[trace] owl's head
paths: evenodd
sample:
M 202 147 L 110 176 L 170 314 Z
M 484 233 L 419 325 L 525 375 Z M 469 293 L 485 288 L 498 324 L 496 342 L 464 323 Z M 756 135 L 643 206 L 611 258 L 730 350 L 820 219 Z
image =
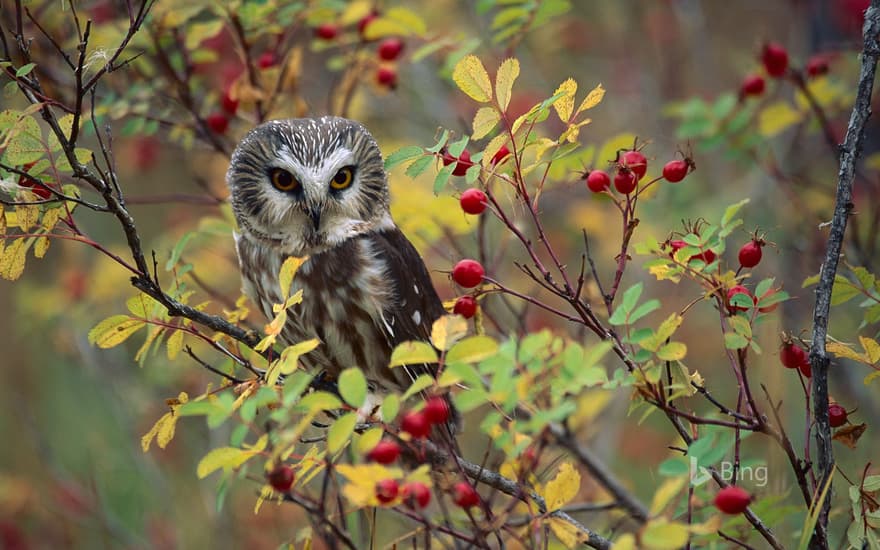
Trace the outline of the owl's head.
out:
M 363 125 L 345 118 L 325 116 L 320 118 L 289 119 L 266 122 L 249 132 L 236 147 L 226 176 L 234 212 L 242 234 L 285 253 L 301 255 L 321 252 L 359 234 L 393 226 L 389 213 L 389 193 L 382 157 L 375 140 Z

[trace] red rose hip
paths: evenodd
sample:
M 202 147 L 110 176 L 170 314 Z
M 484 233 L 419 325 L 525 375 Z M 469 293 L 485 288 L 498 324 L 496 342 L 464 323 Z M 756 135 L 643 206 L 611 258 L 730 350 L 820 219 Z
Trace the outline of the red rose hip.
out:
M 426 416 L 423 412 L 412 412 L 405 414 L 401 421 L 401 429 L 415 438 L 422 438 L 427 437 L 430 432 L 430 424 Z
M 750 75 L 742 83 L 740 92 L 742 97 L 749 96 L 758 96 L 764 93 L 766 87 L 764 78 L 759 75 Z
M 593 193 L 598 193 L 609 189 L 611 182 L 609 175 L 605 171 L 599 170 L 594 170 L 589 172 L 586 179 L 587 186 Z
M 284 465 L 280 465 L 271 471 L 266 475 L 268 482 L 273 489 L 280 492 L 288 492 L 292 486 L 295 478 L 294 471 L 290 466 Z
M 688 173 L 689 169 L 688 163 L 684 160 L 671 160 L 665 165 L 662 172 L 665 179 L 672 183 L 676 183 L 682 181 Z
M 385 504 L 392 502 L 397 498 L 399 491 L 399 486 L 397 481 L 393 479 L 385 479 L 377 482 L 375 489 L 375 494 L 380 503 Z
M 476 313 L 478 306 L 477 300 L 473 296 L 465 295 L 467 296 L 462 296 L 457 299 L 453 307 L 453 313 L 460 315 L 466 319 L 472 318 Z
M 315 36 L 321 39 L 329 41 L 334 39 L 338 34 L 339 30 L 338 26 L 330 22 L 326 22 L 319 25 L 315 30 Z
M 257 61 L 258 67 L 262 69 L 266 69 L 276 65 L 279 62 L 275 53 L 271 51 L 267 51 L 260 55 Z
M 208 115 L 205 119 L 205 123 L 210 129 L 212 131 L 218 134 L 224 134 L 228 128 L 229 120 L 226 114 L 217 112 Z
M 638 179 L 634 172 L 625 168 L 620 168 L 614 178 L 614 185 L 618 192 L 625 194 L 629 194 L 636 188 Z
M 429 487 L 423 483 L 419 482 L 412 482 L 405 484 L 402 490 L 402 499 L 414 508 L 423 508 L 427 507 L 431 499 L 431 491 Z
M 404 48 L 404 43 L 401 39 L 394 37 L 383 39 L 378 46 L 378 54 L 381 59 L 388 61 L 392 61 L 398 58 L 398 57 Z
M 808 358 L 806 352 L 799 346 L 791 342 L 784 342 L 780 350 L 780 360 L 784 367 L 792 369 L 798 368 L 803 364 L 808 362 Z
M 389 464 L 394 462 L 398 457 L 400 453 L 400 447 L 396 442 L 388 440 L 381 441 L 368 453 L 367 458 L 380 464 Z
M 451 175 L 458 176 L 465 176 L 467 171 L 470 167 L 474 165 L 471 161 L 471 157 L 469 151 L 463 150 L 459 157 L 455 167 Z
M 636 150 L 630 150 L 623 153 L 620 160 L 620 164 L 634 173 L 640 181 L 645 176 L 647 168 L 647 160 L 644 154 Z
M 764 241 L 759 239 L 754 239 L 742 246 L 738 254 L 738 258 L 741 265 L 746 268 L 751 268 L 757 266 L 760 262 L 762 258 L 762 248 L 764 244 Z
M 453 489 L 454 496 L 453 498 L 455 503 L 462 508 L 470 508 L 479 504 L 480 500 L 479 494 L 476 491 L 467 481 L 461 481 L 456 483 Z
M 485 273 L 481 264 L 475 260 L 469 259 L 465 259 L 458 262 L 454 267 L 452 273 L 452 277 L 455 282 L 461 286 L 467 288 L 471 288 L 475 287 L 481 283 Z
M 506 157 L 510 155 L 510 151 L 506 145 L 502 145 L 502 146 L 495 154 L 490 161 L 492 165 L 496 165 L 502 162 Z
M 734 296 L 739 295 L 744 295 L 750 298 L 754 303 L 754 298 L 746 287 L 740 285 L 736 285 L 730 288 L 727 293 L 728 309 L 732 311 L 745 311 L 749 309 L 748 307 L 740 305 L 734 305 L 732 302 Z
M 848 413 L 842 406 L 836 403 L 833 403 L 828 406 L 829 423 L 831 427 L 836 428 L 846 424 Z
M 449 406 L 444 398 L 439 396 L 435 396 L 428 399 L 422 412 L 427 420 L 431 424 L 441 424 L 446 422 L 449 418 L 450 413 Z
M 397 71 L 391 67 L 386 67 L 384 66 L 379 68 L 376 74 L 376 80 L 379 85 L 386 87 L 390 89 L 395 89 L 397 86 Z
M 762 51 L 761 59 L 768 74 L 773 77 L 780 77 L 784 76 L 788 67 L 788 54 L 785 48 L 781 44 L 771 42 L 766 44 Z
M 487 203 L 487 197 L 484 192 L 478 189 L 472 188 L 463 192 L 460 198 L 460 204 L 462 209 L 465 213 L 474 215 L 481 214 L 486 209 Z
M 728 514 L 739 514 L 745 511 L 751 501 L 751 497 L 747 491 L 739 487 L 731 485 L 720 490 L 716 495 L 714 502 L 715 507 L 722 512 Z

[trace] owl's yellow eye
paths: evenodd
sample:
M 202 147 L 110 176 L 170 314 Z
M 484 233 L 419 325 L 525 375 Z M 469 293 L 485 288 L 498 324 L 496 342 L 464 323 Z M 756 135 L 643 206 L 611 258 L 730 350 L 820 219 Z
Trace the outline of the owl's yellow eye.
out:
M 270 178 L 273 185 L 278 190 L 286 192 L 292 191 L 298 188 L 300 184 L 294 176 L 289 172 L 280 168 L 273 168 L 270 172 Z
M 342 190 L 350 186 L 353 180 L 353 174 L 354 176 L 353 168 L 348 166 L 340 169 L 330 182 L 331 189 Z

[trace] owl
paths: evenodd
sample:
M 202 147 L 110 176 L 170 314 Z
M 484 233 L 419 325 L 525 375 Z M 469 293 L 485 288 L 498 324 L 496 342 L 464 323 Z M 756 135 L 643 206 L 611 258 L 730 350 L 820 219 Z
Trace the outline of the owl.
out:
M 244 291 L 269 318 L 273 317 L 272 305 L 282 301 L 277 276 L 282 263 L 290 256 L 309 256 L 295 276 L 292 292 L 303 289 L 303 302 L 291 309 L 280 336 L 288 345 L 316 337 L 321 345 L 301 358 L 301 363 L 315 373 L 324 373 L 332 379 L 342 370 L 356 365 L 364 371 L 372 390 L 399 390 L 408 388 L 414 378 L 433 367 L 388 368 L 390 355 L 395 345 L 408 340 L 428 340 L 433 322 L 446 313 L 418 252 L 393 221 L 389 211 L 389 189 L 382 156 L 374 138 L 361 123 L 338 117 L 273 120 L 255 128 L 243 138 L 233 153 L 227 175 L 233 209 L 239 228 L 235 238 Z

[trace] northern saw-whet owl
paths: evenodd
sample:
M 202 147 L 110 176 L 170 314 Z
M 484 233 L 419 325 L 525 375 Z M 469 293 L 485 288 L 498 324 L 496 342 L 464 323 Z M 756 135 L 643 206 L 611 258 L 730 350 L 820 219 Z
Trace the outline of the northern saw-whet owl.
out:
M 344 369 L 354 366 L 362 368 L 373 390 L 399 390 L 408 388 L 415 376 L 432 370 L 433 366 L 388 368 L 391 352 L 396 345 L 407 340 L 428 340 L 433 322 L 446 313 L 419 253 L 393 222 L 389 210 L 389 191 L 382 156 L 374 138 L 362 124 L 343 118 L 329 117 L 277 120 L 259 125 L 244 137 L 233 153 L 227 175 L 233 209 L 239 228 L 235 238 L 245 293 L 272 319 L 272 304 L 282 303 L 277 275 L 284 260 L 291 256 L 310 256 L 294 277 L 293 290 L 303 289 L 303 302 L 292 308 L 280 337 L 289 345 L 312 337 L 322 344 L 299 360 L 314 373 L 323 372 L 333 379 Z

